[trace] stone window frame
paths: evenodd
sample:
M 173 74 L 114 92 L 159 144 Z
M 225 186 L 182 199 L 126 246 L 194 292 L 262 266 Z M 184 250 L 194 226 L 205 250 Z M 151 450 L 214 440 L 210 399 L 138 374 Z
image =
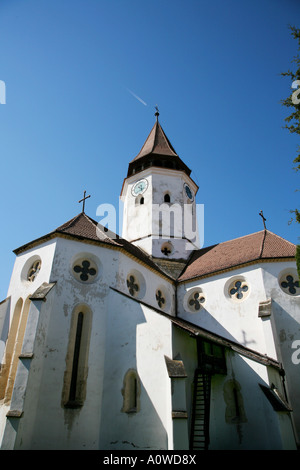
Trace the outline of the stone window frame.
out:
M 121 411 L 128 414 L 135 414 L 140 411 L 140 402 L 141 386 L 139 376 L 137 370 L 131 367 L 126 373 L 123 380 L 122 397 L 123 395 L 123 405 Z
M 168 291 L 166 286 L 162 284 L 161 284 L 156 287 L 156 288 L 154 292 L 155 300 L 156 303 L 158 308 L 165 311 L 170 309 L 171 302 L 171 297 L 169 292 Z
M 203 290 L 200 286 L 198 286 L 188 290 L 185 295 L 184 298 L 183 305 L 184 303 L 184 308 L 188 313 L 193 314 L 199 313 L 201 311 L 205 308 L 206 298 L 206 296 Z M 198 305 L 199 303 L 199 309 L 198 307 L 197 309 Z M 199 301 L 198 299 L 199 296 Z
M 299 277 L 297 272 L 297 268 L 291 267 L 285 269 L 279 273 L 278 280 L 279 285 L 282 292 L 283 292 L 287 295 L 294 297 L 298 297 L 300 294 L 300 284 Z M 295 294 L 292 292 L 292 288 L 296 290 Z M 287 286 L 282 286 L 283 282 L 287 284 Z M 289 275 L 292 279 L 291 280 L 287 278 L 289 278 Z
M 73 256 L 70 263 L 70 271 L 73 278 L 78 282 L 82 284 L 92 284 L 96 282 L 100 278 L 102 274 L 102 264 L 97 256 L 92 253 L 88 252 L 80 252 Z M 80 272 L 79 268 L 76 272 L 74 268 L 78 266 L 82 268 Z M 93 270 L 97 271 L 94 274 L 89 272 Z M 89 263 L 89 265 L 83 265 L 83 263 Z M 85 274 L 89 276 L 85 280 Z
M 230 278 L 225 284 L 225 290 L 224 288 L 226 298 L 233 302 L 238 303 L 244 302 L 249 296 L 251 291 L 251 289 L 249 281 L 242 275 L 237 275 L 235 276 Z M 241 285 L 237 285 L 237 283 L 241 283 Z M 243 289 L 247 286 L 247 290 Z M 238 294 L 240 294 L 240 297 L 238 297 Z
M 144 298 L 146 290 L 146 283 L 144 277 L 140 271 L 134 268 L 129 270 L 127 274 L 125 283 L 126 285 L 126 289 L 130 296 L 137 299 L 141 299 Z
M 40 273 L 42 268 L 42 260 L 40 256 L 38 255 L 34 255 L 29 258 L 26 261 L 23 266 L 21 273 L 21 279 L 23 282 L 32 284 L 36 280 Z
M 71 319 L 70 326 L 69 340 L 68 345 L 66 359 L 66 367 L 64 375 L 64 380 L 62 394 L 62 405 L 66 408 L 79 408 L 83 406 L 86 396 L 89 351 L 92 320 L 92 311 L 88 305 L 84 304 L 80 304 L 74 308 Z
M 4 353 L 3 364 L 2 362 L 0 373 L 0 400 L 4 399 L 4 404 L 9 404 L 11 400 L 20 356 L 22 350 L 26 327 L 31 303 L 30 296 L 29 294 L 24 302 L 21 296 L 16 303 L 6 345 Z
M 164 242 L 161 247 L 161 250 L 160 250 L 163 255 L 167 257 L 173 253 L 174 249 L 172 243 L 168 242 Z M 168 254 L 167 252 L 168 250 Z

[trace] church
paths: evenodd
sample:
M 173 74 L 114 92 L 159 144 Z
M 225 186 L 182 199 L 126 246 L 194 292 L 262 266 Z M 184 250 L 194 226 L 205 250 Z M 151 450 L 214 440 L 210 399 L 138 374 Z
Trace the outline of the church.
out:
M 191 177 L 191 171 L 176 152 L 161 125 L 157 111 L 154 125 L 136 157 L 131 160 L 121 190 L 123 205 L 123 226 L 121 237 L 85 213 L 85 194 L 81 212 L 51 232 L 14 250 L 16 257 L 7 296 L 0 304 L 0 449 L 5 450 L 187 450 L 265 450 L 298 449 L 300 436 L 300 366 L 297 351 L 300 338 L 300 288 L 295 259 L 296 246 L 266 229 L 211 246 L 199 246 L 196 196 L 198 187 Z

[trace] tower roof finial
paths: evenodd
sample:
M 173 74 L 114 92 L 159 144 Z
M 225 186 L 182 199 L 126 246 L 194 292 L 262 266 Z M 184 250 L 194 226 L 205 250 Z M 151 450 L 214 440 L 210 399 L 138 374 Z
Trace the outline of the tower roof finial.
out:
M 158 120 L 159 112 L 157 104 L 155 107 L 156 110 L 155 115 L 156 116 L 156 120 Z

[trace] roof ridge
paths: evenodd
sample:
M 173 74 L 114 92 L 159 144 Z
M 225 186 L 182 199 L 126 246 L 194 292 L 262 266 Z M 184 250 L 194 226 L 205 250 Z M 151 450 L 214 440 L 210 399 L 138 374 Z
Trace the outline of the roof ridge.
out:
M 267 231 L 265 228 L 264 231 L 262 232 L 264 232 L 262 240 L 261 248 L 259 256 L 259 258 L 262 258 L 264 247 L 265 242 L 267 233 Z
M 136 155 L 132 161 L 133 161 L 139 157 L 139 156 L 143 153 L 144 147 L 145 149 L 147 142 L 149 146 L 150 135 L 154 132 L 154 128 L 156 127 L 157 123 L 157 121 L 156 121 L 148 135 L 144 142 L 144 143 L 137 155 Z M 151 148 L 150 153 L 152 152 L 154 147 L 154 143 L 153 143 Z M 154 137 L 153 142 L 155 139 Z
M 276 237 L 279 238 L 287 243 L 291 244 L 290 245 L 294 246 L 296 245 L 292 242 L 291 242 L 285 238 L 284 238 L 281 236 L 267 229 L 266 228 L 266 232 L 271 234 Z
M 157 119 L 157 128 L 160 130 L 167 145 L 174 155 L 174 156 L 178 156 L 177 153 L 171 143 L 164 131 L 159 121 Z M 156 144 L 157 133 L 156 131 L 155 136 L 155 142 Z

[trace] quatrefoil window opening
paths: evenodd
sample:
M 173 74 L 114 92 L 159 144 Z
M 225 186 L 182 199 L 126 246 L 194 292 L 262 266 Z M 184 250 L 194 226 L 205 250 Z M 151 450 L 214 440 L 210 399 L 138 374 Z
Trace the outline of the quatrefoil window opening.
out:
M 249 288 L 245 281 L 238 280 L 237 279 L 229 290 L 229 293 L 232 299 L 241 300 L 246 297 L 247 293 L 248 295 Z
M 165 298 L 161 290 L 158 289 L 156 293 L 156 300 L 158 304 L 159 307 L 162 308 L 165 306 L 166 299 Z
M 127 285 L 130 295 L 134 297 L 139 291 L 139 285 L 134 276 L 132 275 L 130 275 L 127 279 Z
M 97 273 L 96 265 L 90 261 L 86 259 L 84 259 L 84 260 L 76 262 L 74 265 L 73 270 L 78 276 L 79 279 L 84 282 L 90 281 L 94 280 Z
M 40 271 L 41 267 L 41 260 L 36 260 L 32 265 L 29 270 L 27 276 L 27 280 L 31 282 L 33 282 L 37 276 Z
M 300 288 L 299 280 L 294 278 L 295 277 L 291 274 L 287 274 L 283 279 L 280 284 L 283 290 L 287 293 L 291 295 L 296 295 L 300 293 L 299 287 Z
M 191 309 L 195 311 L 199 311 L 201 307 L 201 303 L 202 305 L 205 301 L 205 297 L 201 294 L 203 293 L 196 291 L 198 292 L 194 292 L 190 297 L 188 303 Z

